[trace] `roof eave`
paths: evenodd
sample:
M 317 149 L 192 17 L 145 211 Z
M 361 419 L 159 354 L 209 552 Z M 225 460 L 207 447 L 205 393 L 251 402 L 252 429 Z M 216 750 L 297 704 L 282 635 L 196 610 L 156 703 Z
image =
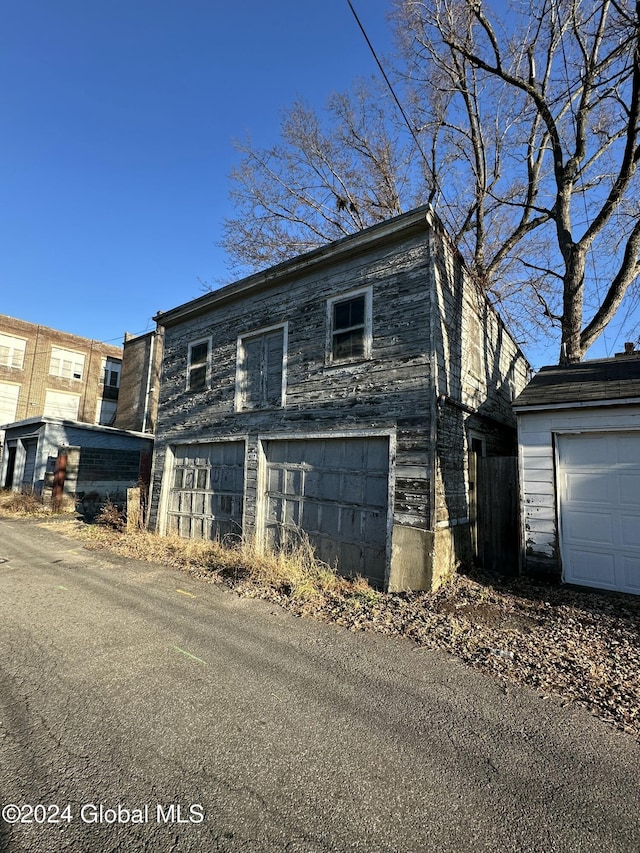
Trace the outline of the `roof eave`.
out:
M 588 400 L 558 403 L 516 404 L 512 405 L 513 411 L 517 414 L 524 412 L 531 412 L 555 410 L 578 408 L 589 408 L 619 406 L 630 405 L 640 405 L 640 397 L 617 398 L 616 399 Z

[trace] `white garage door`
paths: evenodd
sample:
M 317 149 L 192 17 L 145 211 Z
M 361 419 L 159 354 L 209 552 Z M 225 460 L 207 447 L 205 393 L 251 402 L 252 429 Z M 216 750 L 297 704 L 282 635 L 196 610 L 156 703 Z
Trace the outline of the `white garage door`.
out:
M 265 529 L 268 543 L 278 546 L 284 539 L 302 529 L 309 537 L 319 558 L 348 575 L 360 574 L 376 585 L 384 584 L 386 562 L 389 465 L 389 447 L 387 437 L 349 438 L 269 441 L 264 444 L 267 466 Z
M 559 437 L 560 544 L 565 582 L 640 594 L 640 433 L 600 433 Z
M 245 447 L 244 442 L 227 441 L 198 445 L 181 445 L 174 448 L 174 469 L 169 496 L 167 529 L 169 533 L 176 533 L 187 538 L 212 539 L 241 534 L 244 479 L 244 463 Z

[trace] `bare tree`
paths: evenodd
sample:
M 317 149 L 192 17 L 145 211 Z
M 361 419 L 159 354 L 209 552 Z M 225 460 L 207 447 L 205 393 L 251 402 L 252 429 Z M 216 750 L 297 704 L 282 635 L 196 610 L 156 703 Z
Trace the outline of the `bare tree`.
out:
M 225 222 L 223 245 L 237 264 L 254 269 L 278 262 L 319 245 L 335 240 L 396 215 L 422 202 L 414 188 L 423 182 L 416 179 L 416 151 L 398 124 L 385 94 L 376 84 L 360 82 L 350 94 L 334 94 L 328 101 L 325 121 L 303 101 L 297 101 L 284 114 L 281 124 L 281 142 L 267 150 L 256 149 L 249 138 L 235 143 L 242 160 L 231 172 L 231 196 L 238 214 Z
M 536 0 L 491 14 L 480 0 L 395 0 L 395 18 L 403 96 L 413 126 L 404 132 L 393 104 L 363 85 L 352 95 L 333 96 L 328 109 L 328 131 L 314 112 L 299 102 L 284 116 L 281 144 L 266 152 L 255 150 L 249 141 L 238 147 L 244 157 L 232 176 L 234 197 L 240 216 L 226 223 L 225 244 L 232 257 L 253 268 L 280 260 L 430 200 L 461 249 L 478 281 L 519 329 L 560 330 L 562 361 L 579 361 L 613 317 L 640 270 L 640 191 L 637 167 L 640 156 L 640 0 Z
M 561 361 L 578 361 L 611 320 L 640 270 L 640 196 L 638 183 L 640 84 L 640 5 L 627 1 L 538 0 L 490 17 L 480 0 L 401 0 L 397 4 L 398 29 L 412 79 L 436 92 L 442 109 L 438 121 L 446 152 L 456 151 L 455 166 L 469 188 L 464 198 L 456 194 L 456 203 L 464 215 L 457 238 L 471 237 L 472 264 L 479 278 L 501 299 L 498 284 L 505 276 L 510 285 L 504 295 L 512 297 L 518 266 L 544 317 L 561 327 Z M 439 175 L 442 194 L 449 194 Z

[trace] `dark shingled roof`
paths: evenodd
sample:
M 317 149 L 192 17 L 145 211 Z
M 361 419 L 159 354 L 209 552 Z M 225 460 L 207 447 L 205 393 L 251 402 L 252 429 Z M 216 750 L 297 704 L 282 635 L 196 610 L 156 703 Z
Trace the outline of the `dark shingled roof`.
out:
M 596 402 L 640 398 L 640 353 L 612 358 L 588 361 L 567 365 L 543 367 L 533 378 L 513 404 L 515 408 L 534 406 L 552 406 L 570 403 Z

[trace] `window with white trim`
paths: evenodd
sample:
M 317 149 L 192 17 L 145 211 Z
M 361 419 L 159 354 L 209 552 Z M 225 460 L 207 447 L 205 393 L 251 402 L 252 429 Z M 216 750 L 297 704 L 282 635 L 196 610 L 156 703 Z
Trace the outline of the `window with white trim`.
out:
M 19 338 L 11 335 L 0 334 L 0 366 L 15 369 L 23 369 L 26 346 L 26 339 Z
M 267 328 L 238 338 L 237 368 L 236 375 L 236 411 L 283 407 L 284 403 L 286 375 L 287 324 Z
M 82 353 L 71 351 L 56 347 L 52 347 L 49 371 L 50 375 L 66 379 L 83 380 L 85 355 Z
M 188 350 L 187 383 L 187 390 L 197 392 L 207 390 L 209 382 L 209 376 L 211 345 L 211 338 L 199 340 L 189 343 Z
M 329 362 L 336 363 L 366 359 L 371 356 L 372 300 L 372 288 L 367 288 L 329 299 L 327 305 L 327 315 L 328 337 L 327 346 Z

